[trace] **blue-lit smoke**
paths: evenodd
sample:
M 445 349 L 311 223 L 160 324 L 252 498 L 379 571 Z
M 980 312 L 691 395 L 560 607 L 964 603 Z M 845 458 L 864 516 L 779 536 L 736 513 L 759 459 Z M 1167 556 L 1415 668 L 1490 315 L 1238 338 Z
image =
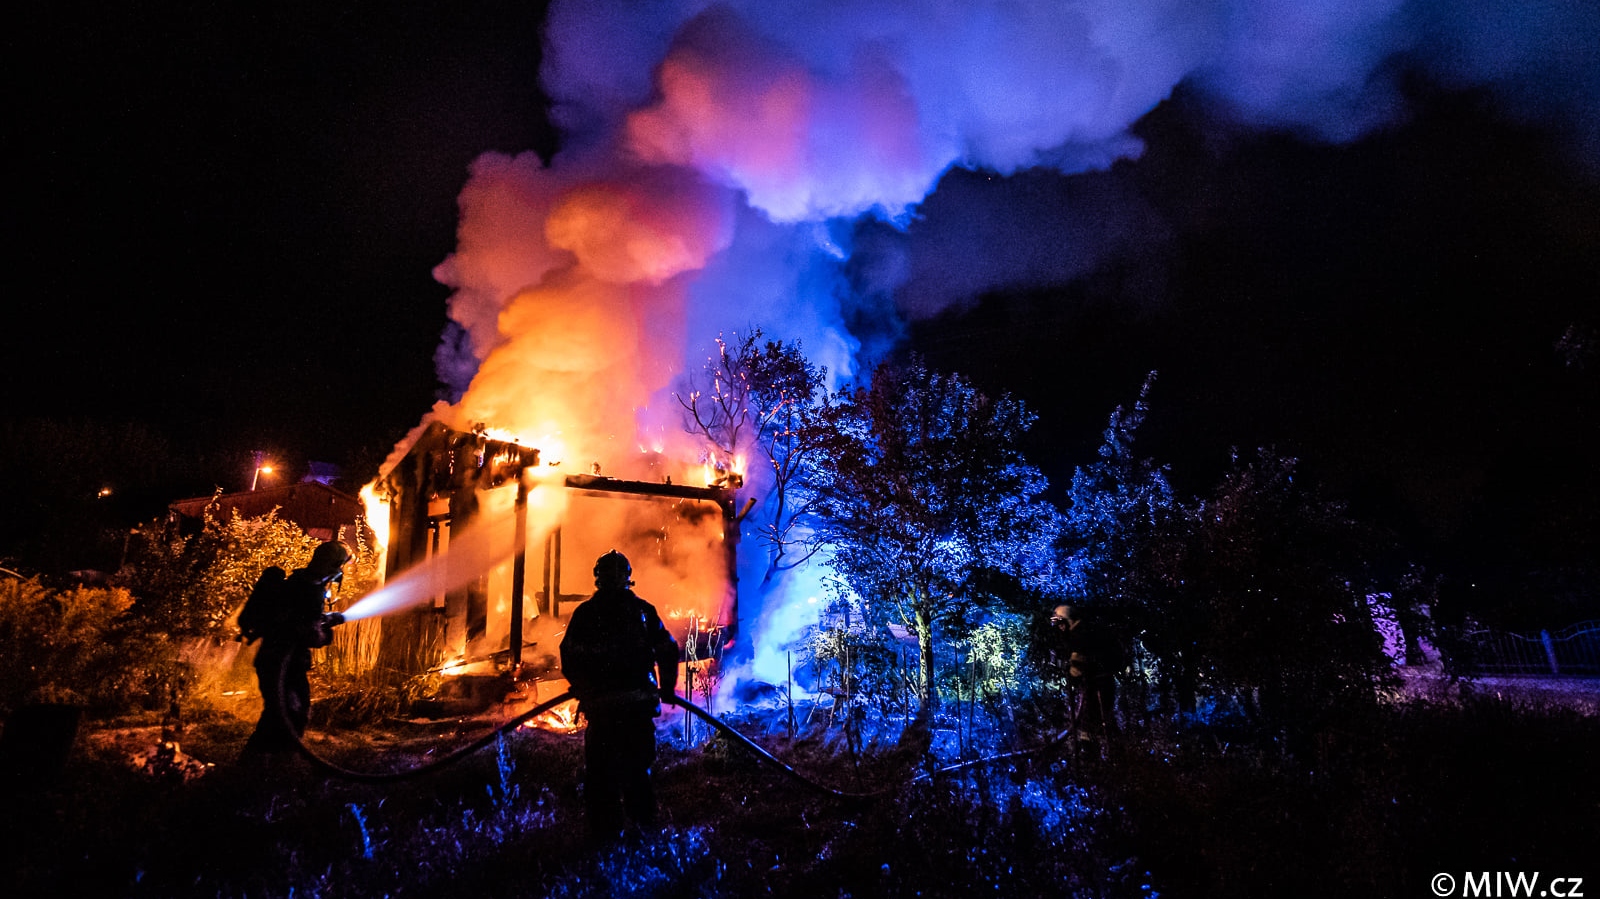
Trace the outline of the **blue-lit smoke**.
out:
M 439 376 L 464 395 L 462 419 L 558 432 L 582 449 L 631 443 L 618 416 L 636 416 L 640 433 L 666 434 L 678 424 L 669 393 L 719 332 L 763 326 L 771 337 L 801 340 L 809 355 L 842 378 L 894 337 L 903 318 L 931 315 L 991 288 L 1062 282 L 1088 271 L 1103 257 L 1165 239 L 1158 216 L 1110 178 L 1041 179 L 1036 172 L 1093 173 L 1142 154 L 1132 125 L 1183 84 L 1204 96 L 1213 114 L 1237 124 L 1290 131 L 1316 141 L 1349 141 L 1407 116 L 1399 83 L 1412 70 L 1450 86 L 1486 85 L 1509 112 L 1565 132 L 1578 159 L 1600 169 L 1600 6 L 1583 0 L 1240 0 L 1205 2 L 1162 0 L 823 0 L 804 4 L 746 0 L 556 0 L 549 9 L 542 76 L 564 147 L 552 162 L 490 153 L 477 162 L 463 196 L 458 248 L 437 273 L 452 288 L 451 331 L 439 354 Z M 521 388 L 544 389 L 534 413 L 517 409 Z M 572 352 L 577 344 L 593 346 L 606 362 Z
M 1066 185 L 1012 177 L 1031 169 L 1080 174 L 1141 155 L 1132 125 L 1182 84 L 1204 96 L 1215 114 L 1237 123 L 1292 131 L 1315 140 L 1346 141 L 1406 118 L 1400 79 L 1411 70 L 1451 86 L 1487 86 L 1508 115 L 1539 121 L 1566 135 L 1576 157 L 1600 170 L 1600 4 L 1569 0 L 1237 0 L 1230 2 L 1005 0 L 869 0 L 805 3 L 602 0 L 558 1 L 549 10 L 542 75 L 564 148 L 549 168 L 532 156 L 485 155 L 463 193 L 460 246 L 438 274 L 453 287 L 452 328 L 438 355 L 440 377 L 461 392 L 504 336 L 498 318 L 514 294 L 564 269 L 571 249 L 551 239 L 546 217 L 565 193 L 584 183 L 636 181 L 659 167 L 684 168 L 730 193 L 706 198 L 702 208 L 728 207 L 716 226 L 732 231 L 693 240 L 688 260 L 670 269 L 691 294 L 678 313 L 694 357 L 717 331 L 782 322 L 837 374 L 851 371 L 850 355 L 895 333 L 895 317 L 930 315 L 990 288 L 1060 283 L 1087 271 L 1106 255 L 1162 241 L 1165 229 L 1140 199 L 1110 181 Z M 985 173 L 983 181 L 944 177 L 952 168 Z
M 698 288 L 702 305 L 731 319 L 781 320 L 796 297 L 853 315 L 864 291 L 895 299 L 876 308 L 917 318 L 992 288 L 1062 283 L 1133 242 L 1159 243 L 1164 232 L 1136 197 L 1111 196 L 1114 186 L 1056 188 L 1042 220 L 1037 193 L 998 178 L 988 191 L 950 185 L 961 197 L 925 196 L 951 166 L 1008 175 L 1034 166 L 1070 173 L 1097 170 L 1142 152 L 1130 126 L 1184 83 L 1206 97 L 1217 115 L 1248 125 L 1288 130 L 1315 140 L 1347 141 L 1408 116 L 1398 85 L 1405 71 L 1418 71 L 1445 85 L 1492 87 L 1507 112 L 1564 132 L 1577 159 L 1600 171 L 1600 4 L 1571 0 L 1239 0 L 1235 2 L 990 2 L 971 0 L 775 4 L 749 0 L 718 3 L 585 0 L 552 5 L 543 79 L 575 156 L 622 143 L 655 159 L 687 164 L 736 189 L 763 215 L 785 222 L 884 216 L 903 224 L 908 208 L 920 219 L 910 232 L 881 231 L 851 250 L 855 292 L 841 298 L 816 285 L 791 284 L 780 304 L 739 292 L 737 278 Z M 774 262 L 813 272 L 827 251 L 775 240 Z M 871 328 L 889 334 L 893 324 L 867 316 Z M 695 105 L 701 95 L 716 100 L 720 112 Z

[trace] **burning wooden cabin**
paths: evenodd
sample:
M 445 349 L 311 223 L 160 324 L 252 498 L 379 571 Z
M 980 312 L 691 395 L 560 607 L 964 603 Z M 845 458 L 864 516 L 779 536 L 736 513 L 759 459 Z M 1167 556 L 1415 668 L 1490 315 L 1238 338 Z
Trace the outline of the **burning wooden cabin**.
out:
M 631 558 L 637 593 L 652 602 L 691 653 L 712 639 L 729 640 L 737 625 L 736 551 L 738 536 L 736 485 L 692 486 L 660 480 L 626 480 L 593 473 L 569 474 L 541 461 L 539 449 L 493 438 L 481 430 L 465 432 L 434 422 L 424 429 L 401 458 L 381 475 L 376 490 L 388 513 L 385 574 L 388 583 L 405 576 L 425 578 L 430 601 L 384 617 L 378 664 L 396 672 L 538 673 L 553 667 L 565 617 L 593 591 L 592 567 L 597 557 L 613 547 Z

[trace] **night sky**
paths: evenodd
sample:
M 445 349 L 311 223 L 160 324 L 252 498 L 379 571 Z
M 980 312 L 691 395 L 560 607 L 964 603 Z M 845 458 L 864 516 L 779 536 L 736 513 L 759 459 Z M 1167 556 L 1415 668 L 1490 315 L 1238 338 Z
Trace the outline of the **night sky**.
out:
M 429 273 L 453 248 L 457 195 L 471 159 L 487 149 L 549 148 L 537 81 L 541 11 L 504 4 L 458 4 L 448 16 L 378 4 L 294 4 L 250 11 L 223 3 L 38 11 L 46 20 L 11 35 L 35 62 L 15 89 L 25 113 L 10 142 L 24 151 L 15 172 L 23 203 L 11 205 L 20 251 L 15 329 L 7 394 L 23 413 L 140 420 L 182 442 L 214 446 L 291 448 L 310 458 L 339 462 L 361 447 L 391 444 L 433 403 L 433 363 L 448 293 Z
M 1186 490 L 1203 491 L 1223 468 L 1230 448 L 1274 444 L 1298 456 L 1334 490 L 1433 548 L 1448 545 L 1492 507 L 1510 533 L 1559 522 L 1593 529 L 1599 435 L 1600 161 L 1575 134 L 1595 131 L 1593 105 L 1547 107 L 1399 61 L 1388 63 L 1401 108 L 1386 123 L 1337 139 L 1299 127 L 1264 127 L 1186 80 L 1132 126 L 1144 152 L 1080 174 L 953 169 L 907 224 L 864 219 L 847 228 L 858 254 L 848 274 L 858 293 L 843 309 L 871 355 L 908 349 L 1028 400 L 1041 417 L 1032 453 L 1059 482 L 1091 457 L 1110 408 L 1132 400 L 1146 371 L 1159 370 L 1145 444 Z M 537 5 L 451 4 L 448 12 L 360 3 L 279 5 L 250 12 L 215 4 L 34 9 L 9 36 L 13 97 L 22 121 L 12 127 L 14 268 L 7 393 L 12 415 L 141 422 L 185 450 L 242 460 L 256 447 L 355 466 L 374 463 L 428 409 L 441 389 L 433 365 L 450 293 L 430 273 L 455 248 L 456 198 L 482 151 L 553 153 L 560 144 L 538 81 L 543 13 Z M 873 295 L 875 246 L 893 244 L 902 276 L 893 290 Z

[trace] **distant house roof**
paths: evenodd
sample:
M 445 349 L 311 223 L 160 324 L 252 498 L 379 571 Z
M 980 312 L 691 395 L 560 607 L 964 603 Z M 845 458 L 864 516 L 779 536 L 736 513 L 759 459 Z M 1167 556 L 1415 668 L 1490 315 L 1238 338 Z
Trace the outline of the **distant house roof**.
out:
M 206 507 L 214 503 L 223 516 L 235 511 L 243 518 L 260 517 L 278 508 L 278 518 L 294 522 L 311 536 L 323 540 L 343 539 L 352 543 L 357 529 L 364 523 L 364 505 L 359 499 L 318 482 L 310 481 L 249 491 L 183 499 L 169 503 L 169 511 L 180 519 L 195 522 L 202 521 Z

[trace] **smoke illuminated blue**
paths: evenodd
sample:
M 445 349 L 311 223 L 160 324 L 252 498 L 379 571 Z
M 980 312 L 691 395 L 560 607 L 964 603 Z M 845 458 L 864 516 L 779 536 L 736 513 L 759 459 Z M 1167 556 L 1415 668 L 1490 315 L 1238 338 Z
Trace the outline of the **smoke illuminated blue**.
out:
M 1402 80 L 1413 72 L 1450 87 L 1484 86 L 1495 92 L 1510 113 L 1561 131 L 1586 165 L 1600 164 L 1600 5 L 1552 0 L 1245 0 L 1195 3 L 1032 0 L 834 0 L 805 4 L 688 0 L 558 0 L 549 7 L 541 76 L 564 142 L 554 160 L 484 154 L 462 196 L 462 244 L 438 275 L 453 287 L 452 326 L 438 355 L 439 376 L 461 391 L 489 353 L 512 336 L 501 332 L 510 298 L 578 266 L 652 312 L 639 316 L 662 357 L 643 396 L 633 397 L 643 431 L 671 428 L 673 377 L 697 364 L 716 335 L 757 326 L 778 340 L 796 340 L 837 382 L 867 368 L 911 318 L 931 316 L 992 289 L 1066 283 L 1109 257 L 1166 240 L 1158 215 L 1125 187 L 1096 173 L 1144 152 L 1134 124 L 1182 87 L 1200 96 L 1217 119 L 1249 127 L 1282 129 L 1315 141 L 1348 142 L 1406 119 Z M 665 244 L 682 248 L 656 277 L 642 280 L 610 255 L 614 240 L 554 240 L 546 215 L 563 197 L 597 182 L 616 192 L 643 180 L 658 184 L 628 202 L 675 204 L 650 223 Z M 759 645 L 753 675 L 775 683 L 774 655 L 801 626 L 820 579 L 814 567 L 780 584 L 742 577 L 742 618 Z

